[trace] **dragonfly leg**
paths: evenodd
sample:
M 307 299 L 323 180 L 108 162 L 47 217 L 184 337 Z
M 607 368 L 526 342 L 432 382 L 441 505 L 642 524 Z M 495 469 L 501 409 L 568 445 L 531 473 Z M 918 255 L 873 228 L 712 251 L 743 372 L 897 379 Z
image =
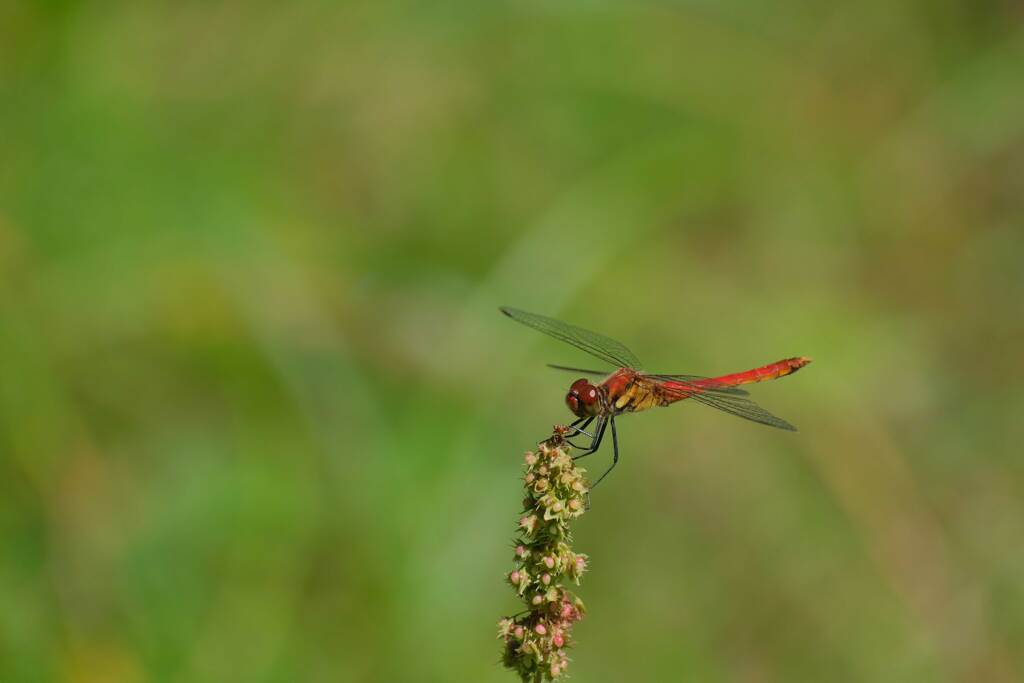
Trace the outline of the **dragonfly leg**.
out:
M 564 427 L 568 430 L 572 430 L 574 432 L 573 436 L 583 431 L 583 429 L 578 427 L 579 424 L 588 418 L 585 417 L 580 417 Z M 589 421 L 582 425 L 584 429 L 589 422 Z M 575 445 L 570 443 L 573 447 L 577 447 Z M 568 439 L 573 437 L 569 437 L 565 440 L 568 441 Z M 587 434 L 586 431 L 582 433 Z
M 574 430 L 578 434 L 582 434 L 591 438 L 593 443 L 595 435 L 585 431 L 585 428 L 596 418 L 592 417 L 587 418 L 580 418 L 568 426 L 570 428 Z M 581 447 L 569 441 L 567 442 L 575 448 L 580 449 Z M 583 422 L 582 426 L 576 427 L 582 420 Z
M 597 451 L 599 448 L 608 423 L 608 420 L 602 416 L 598 418 L 597 425 L 595 429 L 595 436 L 590 446 L 586 448 L 584 452 L 571 458 L 574 460 L 578 460 Z
M 612 463 L 608 469 L 590 486 L 590 490 L 592 490 L 615 468 L 619 458 L 619 454 L 617 440 L 617 434 L 614 417 L 610 418 L 611 425 L 613 448 L 613 459 Z

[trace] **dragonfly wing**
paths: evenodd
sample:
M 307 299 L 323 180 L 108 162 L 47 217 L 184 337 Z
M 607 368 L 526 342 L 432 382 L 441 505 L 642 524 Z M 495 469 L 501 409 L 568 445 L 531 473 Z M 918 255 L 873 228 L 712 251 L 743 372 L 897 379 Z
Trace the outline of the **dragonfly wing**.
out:
M 603 335 L 541 315 L 507 307 L 500 307 L 501 311 L 510 318 L 578 348 L 617 367 L 639 368 L 640 364 L 635 355 L 623 344 Z
M 769 426 L 790 431 L 797 431 L 796 427 L 784 420 L 770 413 L 748 398 L 737 396 L 729 396 L 711 393 L 700 393 L 692 396 L 693 400 L 748 420 Z
M 748 420 L 769 426 L 790 431 L 797 431 L 796 427 L 784 420 L 772 414 L 747 397 L 747 392 L 731 387 L 703 387 L 696 384 L 681 384 L 677 386 L 662 386 L 670 395 L 674 394 L 680 399 L 690 399 Z M 679 379 L 672 379 L 673 384 Z

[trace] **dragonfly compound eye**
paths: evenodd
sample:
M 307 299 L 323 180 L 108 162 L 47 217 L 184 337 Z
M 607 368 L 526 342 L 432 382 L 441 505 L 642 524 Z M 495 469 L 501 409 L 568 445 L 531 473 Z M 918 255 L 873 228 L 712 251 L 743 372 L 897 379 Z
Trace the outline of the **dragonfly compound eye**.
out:
M 598 395 L 596 387 L 585 379 L 580 379 L 573 383 L 566 397 L 566 402 L 570 410 L 576 415 L 581 417 L 592 414 L 592 409 L 598 404 Z

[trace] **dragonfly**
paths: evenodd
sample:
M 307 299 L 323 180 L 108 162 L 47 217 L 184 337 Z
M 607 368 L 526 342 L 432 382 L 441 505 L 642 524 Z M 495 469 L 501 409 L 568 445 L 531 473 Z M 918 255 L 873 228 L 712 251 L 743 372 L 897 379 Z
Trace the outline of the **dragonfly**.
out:
M 791 357 L 746 371 L 715 377 L 707 377 L 683 374 L 651 374 L 640 371 L 641 364 L 633 352 L 623 344 L 606 336 L 545 316 L 505 306 L 499 310 L 509 318 L 582 350 L 616 368 L 612 371 L 593 370 L 549 364 L 552 368 L 600 378 L 596 383 L 585 377 L 573 381 L 565 398 L 566 406 L 578 418 L 568 426 L 572 433 L 590 438 L 590 443 L 585 446 L 572 445 L 583 452 L 572 459 L 579 459 L 598 452 L 607 428 L 611 428 L 613 451 L 612 463 L 590 488 L 593 488 L 613 470 L 620 458 L 615 417 L 668 405 L 688 399 L 754 422 L 783 430 L 796 431 L 794 426 L 757 405 L 740 386 L 779 378 L 794 373 L 812 361 L 806 357 Z M 593 422 L 593 431 L 586 431 Z

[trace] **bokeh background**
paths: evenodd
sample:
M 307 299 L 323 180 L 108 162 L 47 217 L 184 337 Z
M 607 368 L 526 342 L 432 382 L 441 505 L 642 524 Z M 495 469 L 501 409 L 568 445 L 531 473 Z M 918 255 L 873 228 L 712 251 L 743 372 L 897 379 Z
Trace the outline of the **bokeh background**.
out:
M 518 606 L 504 582 L 520 497 L 521 454 L 568 417 L 561 398 L 572 378 L 543 363 L 590 364 L 580 353 L 499 316 L 501 303 L 554 315 L 624 340 L 654 371 L 721 374 L 800 354 L 817 362 L 796 376 L 755 388 L 757 400 L 802 429 L 783 434 L 692 404 L 622 420 L 623 461 L 578 524 L 577 548 L 592 555 L 571 673 L 576 681 L 1011 681 L 1024 679 L 1024 356 L 1024 11 L 1018 2 L 661 2 L 561 1 L 414 3 L 301 2 L 31 2 L 0 5 L 0 680 L 14 682 L 503 681 L 495 621 Z

